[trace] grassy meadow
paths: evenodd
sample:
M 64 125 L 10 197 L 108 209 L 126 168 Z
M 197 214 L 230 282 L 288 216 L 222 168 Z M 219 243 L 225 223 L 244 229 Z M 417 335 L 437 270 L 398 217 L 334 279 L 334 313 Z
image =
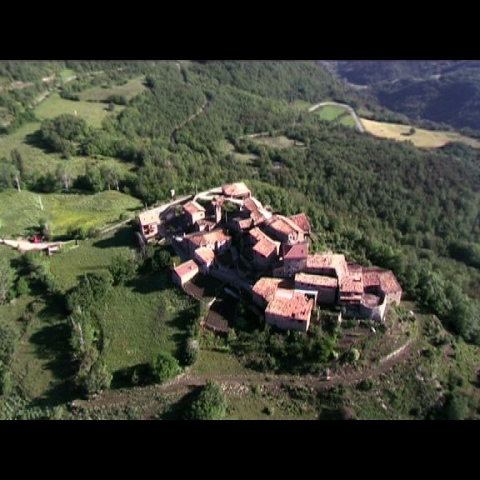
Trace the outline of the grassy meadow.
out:
M 79 95 L 81 102 L 103 102 L 111 95 L 122 95 L 128 100 L 148 89 L 144 86 L 145 76 L 139 77 L 129 81 L 123 85 L 119 85 L 108 88 L 101 87 L 94 87 L 84 91 Z
M 133 217 L 136 211 L 141 209 L 142 205 L 140 201 L 122 193 L 113 190 L 90 195 L 76 194 L 38 194 L 27 191 L 18 192 L 12 189 L 0 193 L 0 218 L 1 222 L 0 237 L 5 238 L 12 238 L 25 236 L 33 228 L 38 227 L 40 220 L 47 219 L 52 225 L 54 235 L 64 236 L 71 227 L 101 228 L 119 220 L 121 216 Z
M 410 135 L 410 126 L 391 123 L 379 122 L 362 118 L 361 120 L 367 132 L 378 137 L 391 139 L 399 141 L 410 141 L 416 146 L 420 148 L 439 148 L 444 146 L 450 142 L 462 142 L 474 148 L 480 148 L 480 141 L 467 137 L 455 132 L 443 131 L 431 131 L 415 127 L 415 133 Z

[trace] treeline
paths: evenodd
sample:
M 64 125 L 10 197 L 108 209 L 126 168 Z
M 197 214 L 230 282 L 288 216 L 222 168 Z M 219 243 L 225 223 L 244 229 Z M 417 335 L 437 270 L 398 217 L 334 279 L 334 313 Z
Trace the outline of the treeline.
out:
M 468 129 L 466 133 L 480 134 L 480 117 L 479 113 L 480 99 L 480 62 L 475 60 L 454 60 L 382 61 L 339 61 L 334 63 L 339 74 L 351 82 L 370 86 L 373 94 L 384 107 L 407 116 L 422 126 L 438 128 L 453 127 L 459 129 Z

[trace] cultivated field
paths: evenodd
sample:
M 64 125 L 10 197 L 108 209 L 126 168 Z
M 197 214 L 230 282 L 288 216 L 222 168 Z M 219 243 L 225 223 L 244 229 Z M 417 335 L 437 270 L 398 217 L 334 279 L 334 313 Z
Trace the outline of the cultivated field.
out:
M 444 146 L 450 142 L 462 142 L 474 148 L 480 148 L 480 141 L 464 136 L 454 132 L 442 131 L 432 131 L 416 128 L 414 135 L 409 135 L 411 126 L 389 123 L 379 122 L 362 118 L 362 122 L 367 132 L 375 136 L 382 138 L 387 138 L 399 141 L 410 141 L 416 146 L 420 148 L 438 148 Z
M 334 121 L 339 117 L 346 112 L 346 109 L 343 107 L 335 105 L 327 105 L 316 110 L 316 114 L 322 119 L 328 121 Z
M 96 87 L 85 90 L 79 95 L 81 101 L 94 102 L 103 102 L 111 95 L 122 95 L 128 100 L 148 89 L 144 86 L 145 77 L 143 76 L 128 81 L 125 85 L 114 86 L 110 88 Z

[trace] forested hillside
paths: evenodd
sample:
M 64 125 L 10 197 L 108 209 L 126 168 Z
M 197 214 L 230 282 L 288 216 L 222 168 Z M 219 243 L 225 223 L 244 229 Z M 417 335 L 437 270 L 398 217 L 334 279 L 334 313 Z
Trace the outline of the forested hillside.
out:
M 353 61 L 343 60 L 333 63 L 340 76 L 345 78 L 351 83 L 370 86 L 372 92 L 382 105 L 392 110 L 406 115 L 414 121 L 424 119 L 458 128 L 467 128 L 480 131 L 480 117 L 479 113 L 480 99 L 480 62 L 476 60 L 403 60 Z
M 13 102 L 26 130 L 8 124 L 0 141 L 5 140 L 0 161 L 0 191 L 20 196 L 25 191 L 70 195 L 98 193 L 115 188 L 149 205 L 169 199 L 171 188 L 181 195 L 235 181 L 246 181 L 261 201 L 284 215 L 306 212 L 316 236 L 311 249 L 318 251 L 333 249 L 364 265 L 373 264 L 393 270 L 408 297 L 437 315 L 449 331 L 469 342 L 480 346 L 480 306 L 477 296 L 480 285 L 480 151 L 456 143 L 437 150 L 420 150 L 411 144 L 378 139 L 324 119 L 307 110 L 312 104 L 330 100 L 363 106 L 365 101 L 314 61 L 287 62 L 209 61 L 62 61 L 23 67 L 0 62 L 1 77 L 9 84 L 1 92 L 6 103 Z M 38 119 L 38 109 L 16 94 L 11 81 L 35 81 L 42 75 L 55 75 L 53 104 L 63 113 Z M 80 108 L 98 107 L 103 119 L 82 117 Z M 451 78 L 447 70 L 457 64 L 447 61 L 439 67 L 448 84 Z M 403 64 L 387 75 L 391 81 L 408 68 Z M 381 84 L 382 92 L 402 84 L 403 80 Z M 117 92 L 132 84 L 135 92 L 128 97 Z M 433 75 L 419 64 L 414 74 Z M 430 109 L 440 110 L 432 94 Z M 368 77 L 367 71 L 353 80 L 361 82 Z M 412 110 L 426 108 L 417 102 Z M 101 374 L 105 365 L 96 365 Z M 473 76 L 464 81 L 474 84 Z M 471 108 L 468 98 L 464 109 Z

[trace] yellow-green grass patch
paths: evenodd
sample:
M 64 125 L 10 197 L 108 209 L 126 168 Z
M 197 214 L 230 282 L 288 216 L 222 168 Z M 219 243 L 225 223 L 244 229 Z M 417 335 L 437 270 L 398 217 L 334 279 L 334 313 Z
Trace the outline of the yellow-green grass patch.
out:
M 122 95 L 128 100 L 147 90 L 145 83 L 145 77 L 143 76 L 131 80 L 123 85 L 119 85 L 108 88 L 96 87 L 85 90 L 80 95 L 80 100 L 90 102 L 103 102 L 111 95 Z
M 234 355 L 224 352 L 207 349 L 201 349 L 198 361 L 195 364 L 191 369 L 192 373 L 199 376 L 212 374 L 221 375 L 247 375 L 252 373 L 252 371 L 245 368 L 241 363 Z
M 467 137 L 455 132 L 443 131 L 432 131 L 414 127 L 416 132 L 410 135 L 411 126 L 397 124 L 391 123 L 379 122 L 362 118 L 361 120 L 367 132 L 378 137 L 391 139 L 399 141 L 410 141 L 416 146 L 420 148 L 440 148 L 451 142 L 462 142 L 474 148 L 480 148 L 480 141 Z
M 120 106 L 116 107 L 114 112 L 110 112 L 107 105 L 103 103 L 98 103 L 82 101 L 73 101 L 61 98 L 58 93 L 53 93 L 35 108 L 35 114 L 40 120 L 51 119 L 63 114 L 77 115 L 79 118 L 83 118 L 89 125 L 96 128 L 100 128 L 103 120 L 108 117 L 114 115 L 124 108 Z
M 351 114 L 349 114 L 343 116 L 337 120 L 339 124 L 343 125 L 348 127 L 357 128 L 356 125 L 355 121 Z
M 69 69 L 65 69 L 60 72 L 60 79 L 64 82 L 75 75 L 76 74 L 74 70 Z
M 117 191 L 107 191 L 92 195 L 70 194 L 38 194 L 27 191 L 18 192 L 11 189 L 0 193 L 0 219 L 2 223 L 0 230 L 0 236 L 7 238 L 23 236 L 27 233 L 29 229 L 37 227 L 41 219 L 47 219 L 52 225 L 54 235 L 65 235 L 71 227 L 101 228 L 118 220 L 122 214 L 133 216 L 142 206 L 140 201 Z
M 346 108 L 340 106 L 334 105 L 328 105 L 318 109 L 316 112 L 319 117 L 324 120 L 328 121 L 332 121 L 337 119 L 341 115 L 348 111 Z

